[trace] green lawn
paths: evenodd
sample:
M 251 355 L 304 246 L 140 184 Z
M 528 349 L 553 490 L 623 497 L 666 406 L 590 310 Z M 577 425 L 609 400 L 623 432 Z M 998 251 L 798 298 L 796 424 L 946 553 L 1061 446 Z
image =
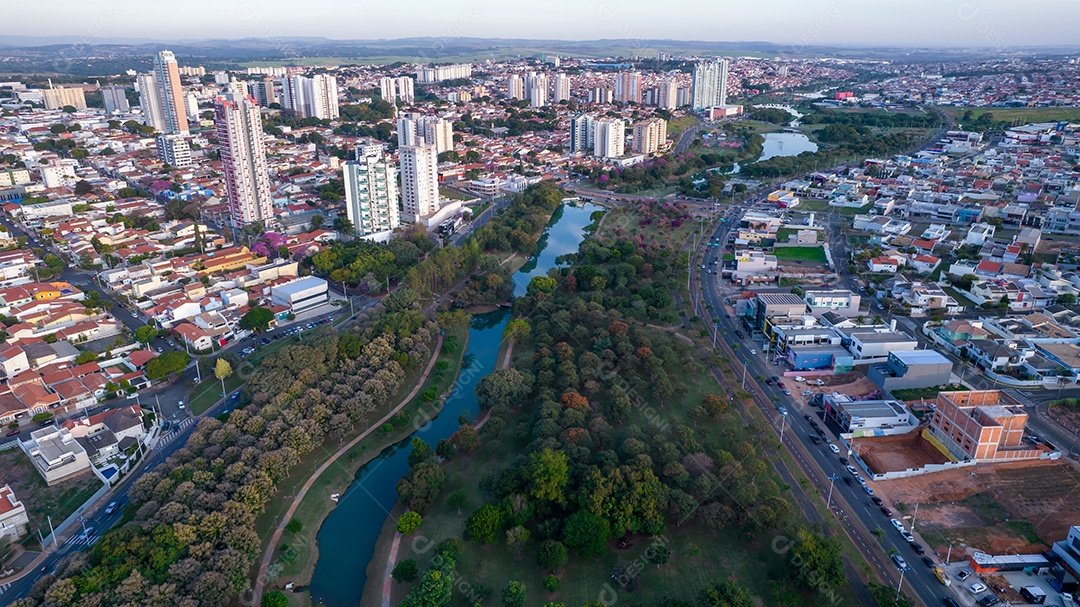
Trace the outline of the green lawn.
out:
M 464 201 L 469 200 L 473 200 L 477 198 L 476 196 L 471 196 L 452 190 L 445 188 L 439 188 L 439 193 L 441 197 L 453 200 L 460 200 Z
M 991 113 L 993 121 L 1014 121 L 1018 120 L 1023 123 L 1067 121 L 1073 122 L 1080 121 L 1080 108 L 1070 107 L 1022 108 L 975 108 L 953 107 L 942 107 L 941 110 L 956 120 L 960 120 L 969 109 L 972 113 L 972 119 L 978 119 L 983 113 Z
M 58 525 L 69 516 L 98 490 L 102 487 L 102 482 L 90 471 L 49 487 L 22 449 L 16 448 L 0 452 L 0 468 L 5 471 L 1 483 L 10 485 L 17 498 L 25 505 L 30 522 L 31 535 L 26 540 L 37 543 L 37 530 L 41 529 L 43 535 L 49 535 L 49 516 L 54 526 Z
M 905 401 L 909 401 L 925 399 L 935 399 L 940 391 L 962 390 L 966 389 L 959 385 L 950 385 L 948 386 L 936 386 L 927 388 L 895 390 L 891 392 L 894 398 Z
M 667 127 L 667 132 L 672 141 L 677 142 L 681 133 L 694 126 L 697 122 L 696 118 L 692 116 L 684 116 L 669 121 Z
M 967 307 L 976 307 L 979 305 L 952 287 L 943 287 L 944 291 L 955 299 L 961 305 Z
M 774 253 L 778 260 L 799 261 L 803 261 L 817 263 L 827 263 L 827 259 L 823 247 L 774 247 Z

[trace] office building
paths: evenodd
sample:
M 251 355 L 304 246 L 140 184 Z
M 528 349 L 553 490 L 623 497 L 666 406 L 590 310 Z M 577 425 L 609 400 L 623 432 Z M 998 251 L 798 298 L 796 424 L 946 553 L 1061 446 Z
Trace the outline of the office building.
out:
M 678 98 L 678 90 L 677 81 L 673 78 L 665 78 L 660 84 L 658 88 L 658 95 L 656 104 L 660 109 L 671 110 L 675 109 L 679 107 Z
M 185 137 L 179 134 L 158 134 L 156 139 L 157 153 L 159 159 L 163 162 L 175 168 L 185 168 L 191 166 L 192 162 L 190 147 Z
M 531 107 L 542 107 L 547 105 L 548 83 L 546 74 L 538 74 L 530 72 L 526 79 L 526 85 L 525 96 L 529 99 Z
M 316 118 L 326 120 L 339 118 L 338 91 L 336 78 L 331 74 L 317 74 L 310 78 L 298 75 L 290 76 L 282 79 L 282 107 L 294 112 L 302 118 Z
M 592 151 L 594 143 L 595 125 L 595 117 L 589 114 L 580 114 L 571 119 L 570 130 L 570 153 L 588 153 Z
M 448 80 L 452 80 L 466 78 L 470 78 L 472 73 L 472 68 L 471 64 L 464 63 L 462 64 L 444 65 L 440 66 L 420 68 L 417 72 L 417 80 L 422 84 L 430 84 L 437 83 Z
M 399 226 L 400 218 L 397 187 L 397 171 L 395 166 L 385 158 L 381 146 L 358 146 L 355 159 L 345 163 L 343 167 L 343 176 L 347 214 L 355 229 L 355 234 L 362 237 L 382 239 L 389 238 L 390 233 Z
M 634 125 L 633 130 L 633 149 L 635 153 L 648 155 L 657 153 L 666 144 L 667 134 L 667 122 L 660 118 L 654 117 Z
M 619 103 L 632 103 L 640 104 L 642 100 L 642 76 L 640 72 L 634 71 L 621 72 L 617 75 L 615 83 L 614 100 Z
M 272 217 L 272 202 L 259 107 L 249 97 L 219 96 L 215 102 L 215 129 L 220 148 L 221 159 L 232 225 L 237 228 L 256 222 L 268 222 Z
M 328 301 L 328 284 L 324 279 L 313 276 L 309 276 L 274 285 L 271 289 L 271 302 L 276 305 L 286 307 L 293 312 L 309 309 L 323 304 Z
M 611 118 L 601 118 L 595 121 L 595 128 L 593 154 L 599 158 L 618 158 L 622 156 L 625 148 L 625 126 L 623 120 Z
M 127 99 L 126 88 L 122 86 L 107 86 L 102 89 L 103 103 L 107 114 L 126 114 L 130 112 L 130 106 Z
M 721 59 L 700 62 L 695 65 L 692 82 L 692 109 L 696 111 L 708 108 L 726 105 L 728 68 L 728 61 Z
M 515 100 L 520 100 L 525 98 L 524 93 L 524 82 L 520 75 L 516 74 L 512 74 L 508 80 L 508 85 L 507 94 L 510 99 Z
M 50 86 L 50 88 L 42 90 L 42 96 L 46 109 L 57 110 L 64 108 L 66 106 L 71 106 L 79 110 L 85 110 L 87 107 L 83 89 L 75 87 L 58 87 Z
M 140 98 L 140 105 L 145 124 L 152 127 L 159 132 L 166 132 L 165 121 L 160 103 L 160 98 L 158 94 L 155 74 L 151 72 L 144 74 L 138 74 L 136 82 Z
M 902 402 L 895 400 L 855 400 L 846 394 L 835 393 L 824 395 L 823 402 L 827 417 L 834 419 L 844 432 L 851 432 L 859 430 L 875 430 L 882 434 L 901 434 L 911 431 L 917 423 L 917 419 L 910 413 Z
M 554 101 L 557 103 L 566 100 L 570 100 L 571 96 L 571 79 L 569 75 L 560 73 L 555 76 L 554 83 Z
M 402 213 L 401 222 L 415 223 L 422 217 L 429 216 L 437 211 L 439 207 L 438 172 L 437 167 L 437 153 L 434 145 L 422 144 L 399 147 L 399 168 L 401 175 Z
M 889 352 L 887 361 L 883 363 L 871 364 L 867 370 L 867 377 L 876 385 L 886 391 L 925 388 L 950 384 L 952 369 L 951 361 L 935 350 L 916 350 L 912 351 Z
M 171 51 L 161 51 L 154 58 L 154 78 L 158 103 L 163 120 L 164 132 L 186 134 L 188 130 L 188 122 L 183 91 L 181 84 L 178 65 L 174 55 Z

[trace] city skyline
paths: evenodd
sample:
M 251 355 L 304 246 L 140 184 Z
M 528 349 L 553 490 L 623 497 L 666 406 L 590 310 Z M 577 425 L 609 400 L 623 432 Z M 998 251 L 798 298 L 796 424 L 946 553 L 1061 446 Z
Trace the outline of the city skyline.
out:
M 523 39 L 656 41 L 662 39 L 692 41 L 763 41 L 799 47 L 817 45 L 866 46 L 922 46 L 1002 48 L 1024 46 L 1076 45 L 1071 25 L 1080 17 L 1080 4 L 1063 0 L 1036 0 L 1020 5 L 999 0 L 944 2 L 920 0 L 894 6 L 851 5 L 843 0 L 772 0 L 767 7 L 756 5 L 726 7 L 713 18 L 657 19 L 658 10 L 678 16 L 704 12 L 699 4 L 686 2 L 667 3 L 661 9 L 642 0 L 598 1 L 583 4 L 559 0 L 545 5 L 544 10 L 530 10 L 514 5 L 498 5 L 479 0 L 453 7 L 430 0 L 412 2 L 407 20 L 398 19 L 397 6 L 365 6 L 362 14 L 355 14 L 354 6 L 335 1 L 308 6 L 298 15 L 293 5 L 275 0 L 260 3 L 240 2 L 224 5 L 206 0 L 191 0 L 168 20 L 158 19 L 153 5 L 124 6 L 98 1 L 57 0 L 48 16 L 28 3 L 8 8 L 12 21 L 20 23 L 20 34 L 27 36 L 75 36 L 81 45 L 114 38 L 166 40 L 220 38 L 261 38 L 283 42 L 290 37 L 313 36 L 344 40 L 387 40 L 412 37 L 430 37 L 445 41 L 459 37 L 508 38 L 509 32 Z M 211 21 L 200 19 L 208 10 L 219 17 Z M 529 30 L 520 30 L 522 19 L 527 19 Z M 566 19 L 569 10 L 581 18 Z M 358 26 L 349 16 L 363 17 Z

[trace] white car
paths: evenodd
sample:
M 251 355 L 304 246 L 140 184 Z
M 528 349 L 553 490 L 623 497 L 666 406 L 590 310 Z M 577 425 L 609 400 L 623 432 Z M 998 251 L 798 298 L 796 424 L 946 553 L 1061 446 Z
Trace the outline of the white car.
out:
M 895 529 L 899 531 L 905 531 L 904 527 L 902 522 L 897 519 L 893 518 L 889 521 Z
M 178 408 L 182 410 L 185 409 L 185 405 L 183 401 L 181 400 L 182 401 L 178 401 Z
M 793 378 L 795 382 L 804 382 L 807 380 L 803 377 L 801 376 L 797 376 Z
M 840 449 L 838 448 L 836 444 L 830 443 L 829 442 L 829 447 L 831 451 L 835 454 L 839 454 L 840 453 Z
M 978 594 L 987 590 L 987 586 L 981 582 L 977 582 L 970 585 L 968 589 L 974 595 L 978 595 Z
M 751 348 L 749 351 L 751 355 L 755 355 L 758 353 L 756 349 Z

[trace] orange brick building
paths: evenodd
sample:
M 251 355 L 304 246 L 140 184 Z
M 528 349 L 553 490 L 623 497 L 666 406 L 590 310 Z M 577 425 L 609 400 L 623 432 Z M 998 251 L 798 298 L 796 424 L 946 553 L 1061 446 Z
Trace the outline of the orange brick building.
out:
M 1000 391 L 956 391 L 939 393 L 936 402 L 936 408 L 930 423 L 930 432 L 958 459 L 985 462 L 1038 459 L 1044 452 L 1033 447 L 1025 447 L 1023 440 L 1024 428 L 1028 417 L 1021 406 Z

